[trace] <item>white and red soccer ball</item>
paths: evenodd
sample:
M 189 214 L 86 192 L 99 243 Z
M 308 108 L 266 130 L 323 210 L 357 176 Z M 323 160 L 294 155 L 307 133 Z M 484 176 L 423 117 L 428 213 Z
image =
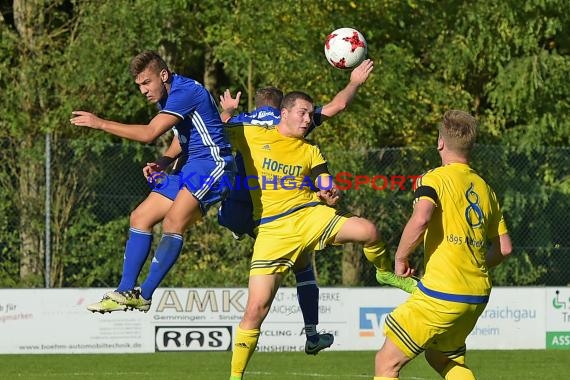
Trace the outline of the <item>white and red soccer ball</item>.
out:
M 367 52 L 367 44 L 362 34 L 356 29 L 344 27 L 346 28 L 339 28 L 328 35 L 325 42 L 324 52 L 328 62 L 334 67 L 342 69 L 351 69 L 357 66 L 366 58 Z

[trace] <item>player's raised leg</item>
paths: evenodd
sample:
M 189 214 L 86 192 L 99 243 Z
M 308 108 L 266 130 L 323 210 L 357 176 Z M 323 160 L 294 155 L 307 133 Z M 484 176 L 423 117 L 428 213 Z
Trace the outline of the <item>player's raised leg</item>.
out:
M 335 237 L 335 244 L 341 244 L 349 242 L 359 242 L 364 244 L 363 250 L 366 257 L 369 261 L 373 263 L 377 270 L 376 277 L 377 281 L 382 284 L 392 286 L 403 290 L 409 293 L 413 292 L 417 286 L 417 280 L 410 277 L 404 277 L 398 276 L 393 273 L 393 268 L 391 259 L 386 249 L 385 244 L 380 238 L 377 228 L 373 223 L 366 219 L 353 216 L 346 221 Z

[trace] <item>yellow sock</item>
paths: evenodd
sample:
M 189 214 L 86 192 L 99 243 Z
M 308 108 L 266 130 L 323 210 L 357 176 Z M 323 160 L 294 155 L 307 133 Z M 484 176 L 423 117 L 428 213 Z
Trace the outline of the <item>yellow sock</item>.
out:
M 398 380 L 398 378 L 384 377 L 378 376 L 376 376 L 372 379 L 375 380 Z
M 374 264 L 377 269 L 385 271 L 393 271 L 391 259 L 386 249 L 385 242 L 379 241 L 371 245 L 363 248 L 364 253 L 367 259 Z
M 260 334 L 260 329 L 244 330 L 237 326 L 235 342 L 233 348 L 231 364 L 231 376 L 241 379 L 248 363 L 256 348 L 258 339 Z
M 445 368 L 441 374 L 445 380 L 474 380 L 476 379 L 472 371 L 468 367 L 463 364 L 459 364 L 453 361 L 451 361 Z

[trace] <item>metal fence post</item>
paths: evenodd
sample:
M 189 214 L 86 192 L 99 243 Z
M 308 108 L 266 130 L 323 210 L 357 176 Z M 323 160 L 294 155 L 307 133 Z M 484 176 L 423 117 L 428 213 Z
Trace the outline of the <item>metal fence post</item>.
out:
M 45 287 L 50 289 L 51 269 L 51 136 L 49 130 L 45 136 Z

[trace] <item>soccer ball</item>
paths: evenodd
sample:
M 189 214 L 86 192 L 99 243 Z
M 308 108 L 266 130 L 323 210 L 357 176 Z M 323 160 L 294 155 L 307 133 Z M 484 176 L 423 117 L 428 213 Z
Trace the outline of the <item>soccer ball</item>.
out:
M 358 30 L 351 28 L 340 28 L 329 34 L 325 42 L 324 52 L 328 62 L 334 67 L 342 69 L 350 69 L 358 65 L 366 58 L 367 52 L 367 44 L 363 36 Z

